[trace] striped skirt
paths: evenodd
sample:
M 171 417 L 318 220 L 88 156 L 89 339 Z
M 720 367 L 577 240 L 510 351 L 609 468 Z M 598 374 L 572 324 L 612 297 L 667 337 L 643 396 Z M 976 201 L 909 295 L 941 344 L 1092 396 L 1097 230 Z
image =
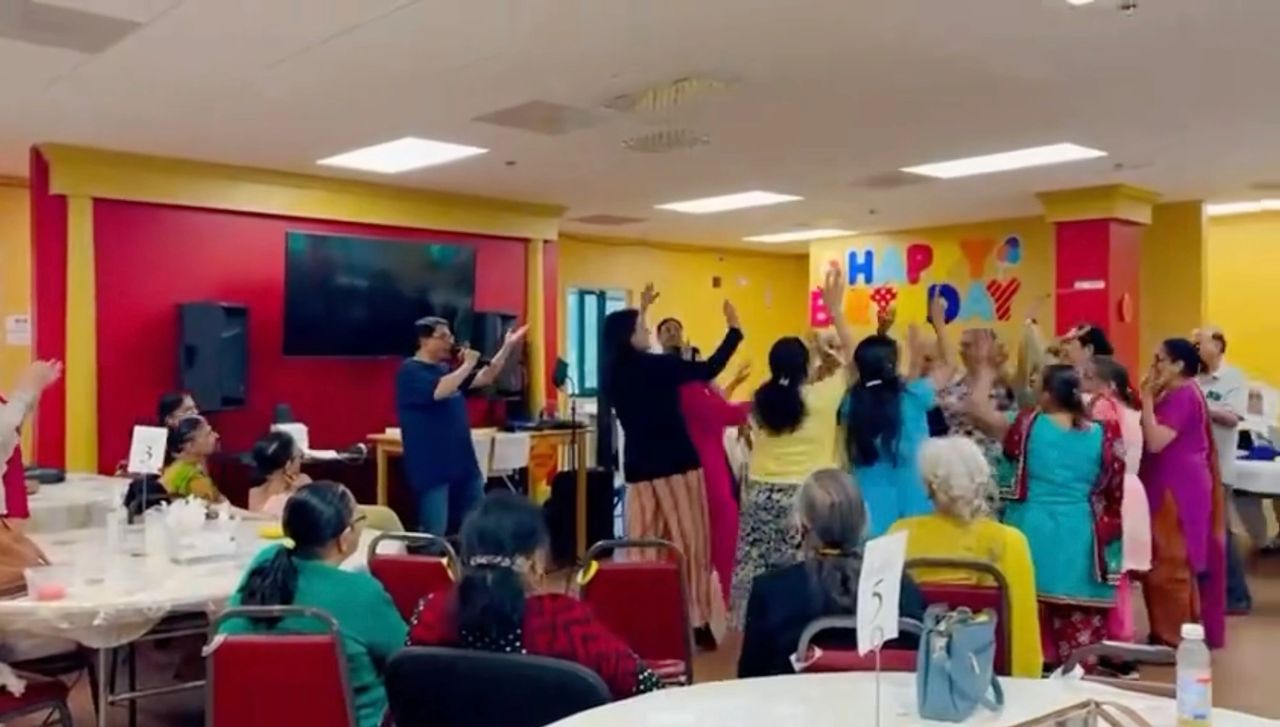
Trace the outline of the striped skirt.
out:
M 685 556 L 685 573 L 691 624 L 696 627 L 708 626 L 718 641 L 725 631 L 725 607 L 719 580 L 712 568 L 710 556 L 710 531 L 706 492 L 702 471 L 698 469 L 663 478 L 627 484 L 625 518 L 627 538 L 657 538 L 673 542 Z M 636 557 L 661 557 L 656 551 L 641 549 Z

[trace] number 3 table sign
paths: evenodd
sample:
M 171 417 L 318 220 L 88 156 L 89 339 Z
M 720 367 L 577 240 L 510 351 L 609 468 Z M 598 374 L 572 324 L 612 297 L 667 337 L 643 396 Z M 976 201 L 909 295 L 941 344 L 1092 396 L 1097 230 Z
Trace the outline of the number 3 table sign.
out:
M 165 427 L 142 426 L 135 426 L 133 429 L 127 470 L 130 474 L 147 475 L 160 475 L 164 464 L 168 432 Z

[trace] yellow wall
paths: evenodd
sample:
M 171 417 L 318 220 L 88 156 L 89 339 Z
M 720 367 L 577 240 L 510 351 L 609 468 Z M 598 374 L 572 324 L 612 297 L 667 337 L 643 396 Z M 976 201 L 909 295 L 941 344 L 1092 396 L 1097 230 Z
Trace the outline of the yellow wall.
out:
M 0 326 L 6 317 L 13 315 L 29 315 L 31 307 L 30 221 L 29 196 L 24 181 L 0 178 Z M 8 388 L 26 363 L 30 360 L 31 350 L 30 346 L 10 346 L 0 337 L 0 393 Z M 24 431 L 24 451 L 31 452 L 29 425 Z
M 1159 341 L 1172 336 L 1186 336 L 1205 319 L 1209 289 L 1205 220 L 1202 203 L 1196 201 L 1156 205 L 1153 210 L 1151 226 L 1145 231 L 1141 246 L 1140 340 L 1139 365 L 1146 366 Z
M 847 271 L 849 250 L 857 249 L 860 261 L 868 248 L 875 252 L 875 281 L 869 286 L 861 276 L 845 293 L 845 315 L 858 334 L 870 333 L 874 327 L 875 307 L 867 300 L 872 291 L 883 284 L 894 288 L 897 292 L 898 336 L 904 335 L 907 323 L 923 323 L 926 314 L 928 285 L 947 282 L 958 291 L 961 304 L 959 318 L 954 322 L 960 327 L 994 327 L 1011 346 L 1021 334 L 1021 324 L 1034 297 L 1052 292 L 1054 264 L 1052 226 L 1041 218 L 1025 218 L 867 235 L 818 242 L 811 244 L 809 260 L 809 283 L 815 287 L 832 261 L 838 261 Z M 1013 295 L 1007 320 L 990 322 L 972 318 L 964 302 L 975 279 L 984 286 L 993 279 L 1002 285 L 1013 279 L 1020 281 L 1018 291 Z M 933 252 L 932 263 L 922 272 L 917 283 L 884 281 L 892 249 L 905 257 L 908 247 L 925 243 Z M 1005 240 L 1013 235 L 1019 239 L 1020 260 L 1015 264 L 997 264 L 997 254 Z M 1050 336 L 1054 329 L 1052 304 L 1041 307 L 1040 329 Z M 961 244 L 970 246 L 975 261 L 972 267 Z
M 661 293 L 650 316 L 650 326 L 669 315 L 681 319 L 690 341 L 708 353 L 725 331 L 721 302 L 728 297 L 738 308 L 746 338 L 729 371 L 740 361 L 751 361 L 754 377 L 735 397 L 742 398 L 767 375 L 767 356 L 770 347 L 779 337 L 807 332 L 807 258 L 802 255 L 782 255 L 674 246 L 642 241 L 590 241 L 568 235 L 560 238 L 558 253 L 560 350 L 564 349 L 564 311 L 565 289 L 572 287 L 630 290 L 633 305 L 645 284 L 652 281 Z M 713 288 L 714 276 L 720 276 L 721 288 Z
M 1280 326 L 1275 315 L 1276 282 L 1280 269 L 1280 212 L 1215 218 L 1208 223 L 1207 265 L 1208 291 L 1207 319 L 1223 328 L 1228 340 L 1228 356 L 1232 363 L 1244 369 L 1251 377 L 1263 380 L 1274 386 L 1280 386 Z

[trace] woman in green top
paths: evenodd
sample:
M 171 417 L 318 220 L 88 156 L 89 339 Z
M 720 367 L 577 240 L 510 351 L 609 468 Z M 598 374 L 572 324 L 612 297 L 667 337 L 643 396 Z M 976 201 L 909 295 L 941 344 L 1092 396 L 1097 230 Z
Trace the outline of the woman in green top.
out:
M 407 626 L 380 582 L 367 573 L 342 571 L 341 564 L 358 549 L 363 518 L 350 491 L 338 483 L 323 481 L 304 485 L 290 497 L 284 508 L 283 531 L 293 544 L 267 547 L 255 558 L 231 602 L 232 606 L 263 606 L 292 605 L 322 609 L 337 621 L 342 639 L 359 727 L 378 727 L 383 721 L 388 705 L 381 672 L 392 655 L 406 644 Z M 310 634 L 322 628 L 312 619 L 297 616 L 274 623 L 233 618 L 222 625 L 220 633 L 242 633 L 271 630 Z
M 170 460 L 160 478 L 160 482 L 171 496 L 181 498 L 192 496 L 212 502 L 221 502 L 224 498 L 209 476 L 206 463 L 208 458 L 217 451 L 219 436 L 205 419 L 197 414 L 180 419 L 168 429 L 167 454 Z

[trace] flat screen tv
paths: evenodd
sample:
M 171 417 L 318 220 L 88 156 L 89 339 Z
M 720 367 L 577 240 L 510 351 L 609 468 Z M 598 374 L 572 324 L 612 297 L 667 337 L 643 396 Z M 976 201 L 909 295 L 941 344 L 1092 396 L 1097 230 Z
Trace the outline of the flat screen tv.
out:
M 474 307 L 475 253 L 469 245 L 393 240 L 291 231 L 287 233 L 283 349 L 289 356 L 408 356 L 416 349 L 414 321 L 431 314 L 449 320 L 459 341 L 470 340 Z

